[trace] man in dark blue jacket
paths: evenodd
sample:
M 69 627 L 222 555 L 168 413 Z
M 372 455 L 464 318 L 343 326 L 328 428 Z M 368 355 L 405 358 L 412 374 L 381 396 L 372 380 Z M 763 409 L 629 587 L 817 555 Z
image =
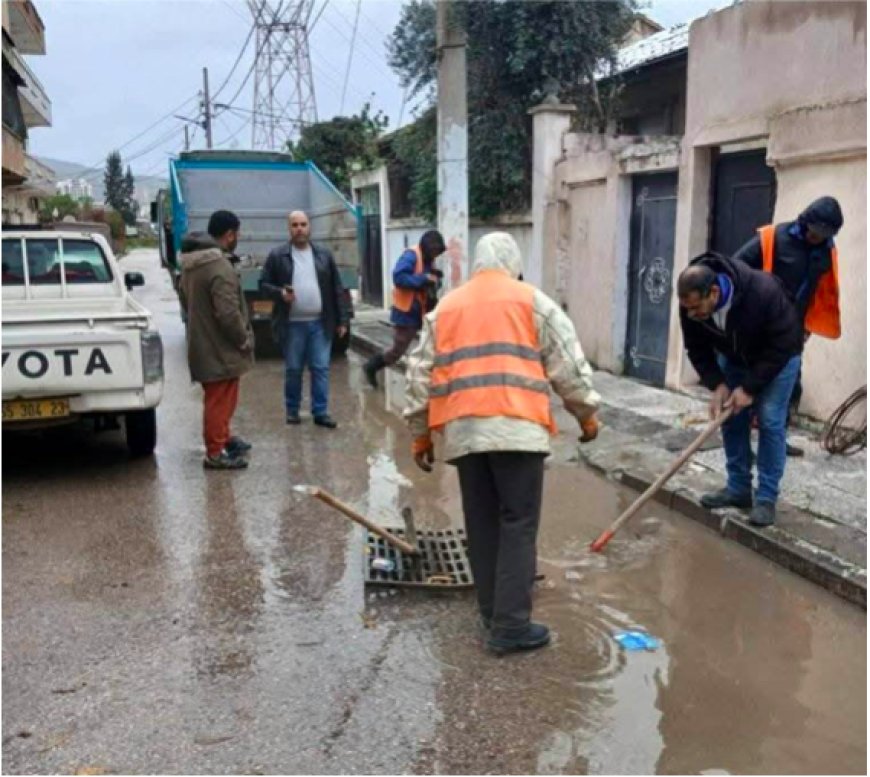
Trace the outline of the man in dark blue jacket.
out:
M 681 327 L 688 356 L 703 384 L 711 391 L 710 416 L 715 419 L 727 406 L 735 413 L 721 426 L 726 456 L 727 482 L 725 489 L 702 496 L 701 503 L 707 508 L 752 507 L 749 522 L 760 527 L 775 523 L 775 509 L 786 460 L 786 422 L 789 399 L 798 373 L 803 342 L 802 326 L 795 307 L 780 280 L 771 274 L 749 269 L 746 264 L 708 253 L 696 258 L 678 279 Z M 758 486 L 753 505 L 749 410 L 753 406 L 759 419 Z
M 382 369 L 397 362 L 405 353 L 422 325 L 423 316 L 435 307 L 437 287 L 442 273 L 433 267 L 434 260 L 446 250 L 443 236 L 437 230 L 430 230 L 423 234 L 418 245 L 404 250 L 393 271 L 393 303 L 390 316 L 394 329 L 394 339 L 392 347 L 385 352 L 376 354 L 365 363 L 364 370 L 367 380 L 373 388 L 377 388 L 377 373 Z

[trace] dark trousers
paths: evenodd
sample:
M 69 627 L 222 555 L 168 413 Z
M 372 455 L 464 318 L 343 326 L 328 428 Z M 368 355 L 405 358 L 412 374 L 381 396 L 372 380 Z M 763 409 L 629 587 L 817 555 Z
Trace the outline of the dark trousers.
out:
M 526 452 L 493 452 L 467 455 L 454 461 L 458 470 L 469 549 L 469 557 L 476 585 L 479 608 L 483 617 L 492 619 L 492 637 L 512 636 L 522 631 L 529 624 L 532 607 L 532 592 L 536 567 L 536 542 L 541 510 L 545 454 Z
M 388 366 L 396 363 L 405 353 L 413 341 L 419 328 L 414 327 L 400 326 L 394 326 L 393 343 L 391 348 L 384 352 L 383 357 L 384 365 Z

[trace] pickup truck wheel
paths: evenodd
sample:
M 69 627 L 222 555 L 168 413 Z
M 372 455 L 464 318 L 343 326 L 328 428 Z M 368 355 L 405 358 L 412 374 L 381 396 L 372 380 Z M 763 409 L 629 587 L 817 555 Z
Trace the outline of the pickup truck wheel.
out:
M 141 457 L 151 455 L 156 447 L 157 435 L 156 409 L 152 408 L 147 410 L 133 411 L 125 414 L 126 438 L 128 449 L 132 457 Z

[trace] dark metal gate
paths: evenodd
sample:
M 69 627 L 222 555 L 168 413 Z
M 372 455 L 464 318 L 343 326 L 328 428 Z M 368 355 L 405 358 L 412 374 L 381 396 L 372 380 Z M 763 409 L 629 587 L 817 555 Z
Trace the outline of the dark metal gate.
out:
M 729 256 L 733 255 L 742 245 L 753 237 L 757 228 L 772 221 L 776 197 L 776 182 L 774 170 L 765 163 L 766 151 L 762 150 L 719 155 L 715 168 L 715 188 L 713 210 L 713 226 L 710 243 L 711 250 Z
M 678 174 L 670 172 L 635 176 L 633 182 L 629 276 L 629 312 L 625 366 L 626 373 L 655 385 L 663 385 L 665 379 L 671 300 L 673 293 L 673 264 Z
M 359 189 L 359 200 L 362 207 L 362 221 L 361 226 L 363 245 L 363 258 L 361 272 L 361 295 L 364 302 L 377 307 L 382 307 L 384 302 L 383 281 L 383 268 L 379 187 L 374 186 Z

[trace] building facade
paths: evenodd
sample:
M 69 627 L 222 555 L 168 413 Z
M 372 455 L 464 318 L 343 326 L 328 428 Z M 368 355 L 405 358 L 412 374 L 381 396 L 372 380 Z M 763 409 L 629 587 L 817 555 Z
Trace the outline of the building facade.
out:
M 698 382 L 684 354 L 673 280 L 695 255 L 710 250 L 733 254 L 762 224 L 793 219 L 811 200 L 827 194 L 838 198 L 847 221 L 839 236 L 843 335 L 837 342 L 812 337 L 805 352 L 803 412 L 822 419 L 866 380 L 866 8 L 864 2 L 802 2 L 754 0 L 711 13 L 686 28 L 664 31 L 634 44 L 621 55 L 621 103 L 607 135 L 572 134 L 562 106 L 542 106 L 536 116 L 536 157 L 555 159 L 533 191 L 533 207 L 543 214 L 540 241 L 532 246 L 532 256 L 541 256 L 543 288 L 558 298 L 574 320 L 588 355 L 599 367 L 679 390 Z
M 2 130 L 2 219 L 4 224 L 16 224 L 36 221 L 41 201 L 55 193 L 54 176 L 53 171 L 27 154 L 27 141 L 30 129 L 52 126 L 51 103 L 43 86 L 25 61 L 24 56 L 45 54 L 45 31 L 43 23 L 33 3 L 28 0 L 2 0 L 2 26 L 3 34 L 2 51 L 3 83 Z

